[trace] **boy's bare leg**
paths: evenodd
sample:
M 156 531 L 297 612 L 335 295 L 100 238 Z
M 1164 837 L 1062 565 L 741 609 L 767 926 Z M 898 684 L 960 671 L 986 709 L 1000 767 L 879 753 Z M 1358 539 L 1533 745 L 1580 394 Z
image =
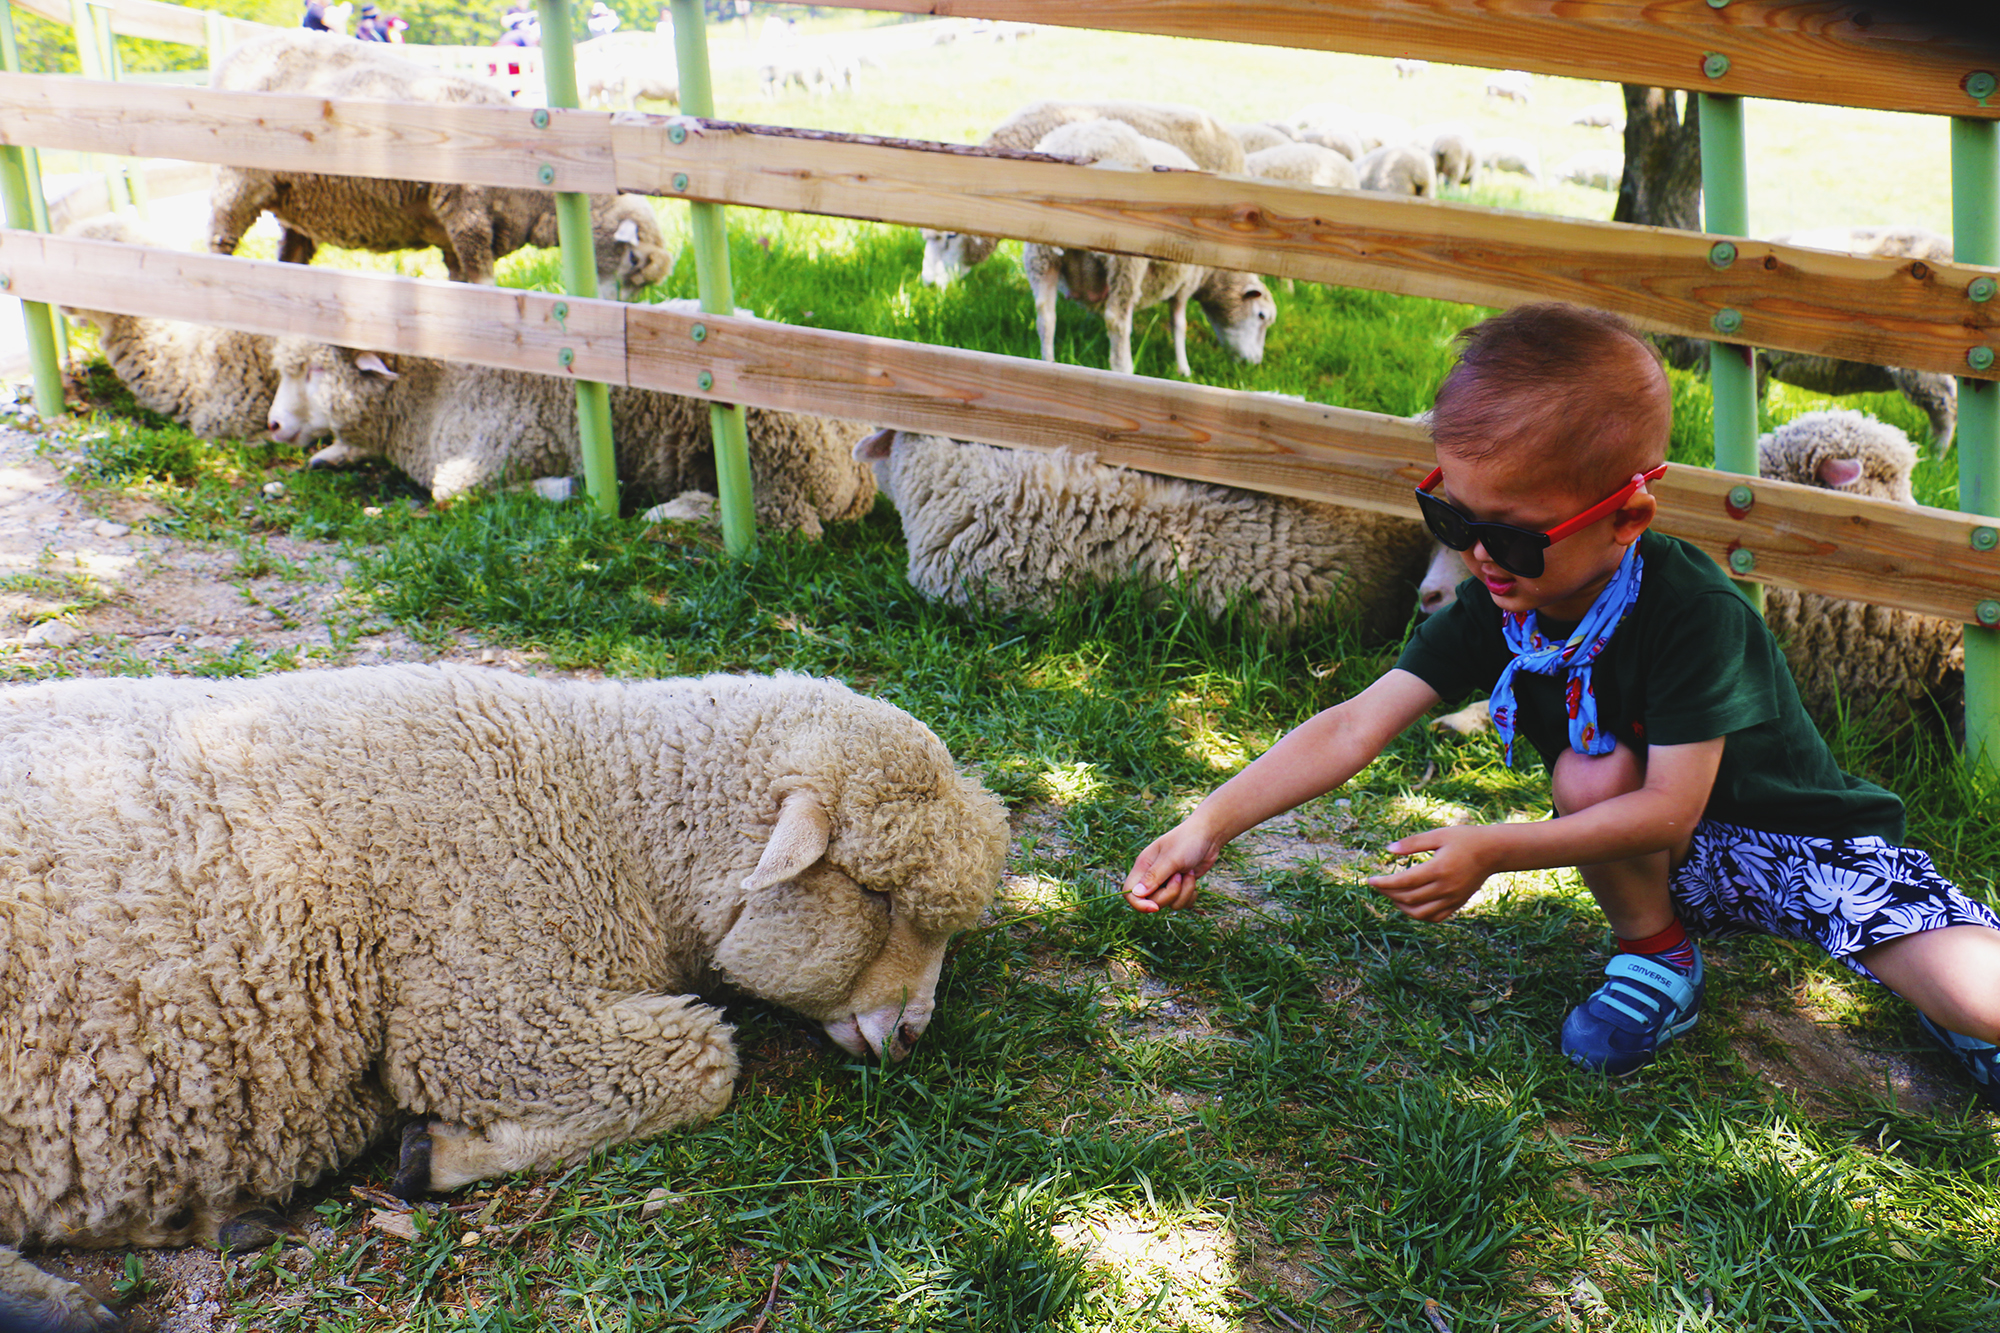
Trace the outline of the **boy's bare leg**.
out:
M 2000 932 L 1982 925 L 1959 925 L 1924 931 L 1866 949 L 1855 955 L 1874 975 L 1944 1029 L 1988 1043 L 2000 1043 Z
M 1686 854 L 1686 842 L 1672 853 L 1662 852 L 1626 860 L 1576 867 L 1604 914 L 1615 935 L 1624 940 L 1644 940 L 1670 927 L 1676 919 L 1669 892 L 1669 875 L 1672 862 Z M 1559 814 L 1567 815 L 1643 787 L 1645 779 L 1645 760 L 1622 743 L 1606 755 L 1586 755 L 1568 749 L 1558 758 L 1552 780 L 1552 799 Z

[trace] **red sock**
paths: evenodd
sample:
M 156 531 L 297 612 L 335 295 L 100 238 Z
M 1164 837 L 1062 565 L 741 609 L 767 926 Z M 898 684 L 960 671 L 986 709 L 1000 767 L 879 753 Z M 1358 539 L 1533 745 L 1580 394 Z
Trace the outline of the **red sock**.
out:
M 1693 972 L 1696 957 L 1694 941 L 1687 934 L 1682 924 L 1676 918 L 1668 927 L 1654 935 L 1638 940 L 1618 939 L 1618 952 L 1648 956 L 1675 968 L 1683 973 Z

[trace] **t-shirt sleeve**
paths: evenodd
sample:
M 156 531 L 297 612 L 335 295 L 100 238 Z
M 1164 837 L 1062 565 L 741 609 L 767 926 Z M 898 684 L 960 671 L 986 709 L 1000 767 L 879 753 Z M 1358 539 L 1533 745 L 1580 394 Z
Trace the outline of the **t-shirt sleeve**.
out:
M 1419 677 L 1447 703 L 1455 703 L 1473 695 L 1490 691 L 1508 657 L 1500 637 L 1497 613 L 1483 587 L 1474 579 L 1460 584 L 1454 604 L 1419 624 L 1404 648 L 1396 666 Z
M 1781 682 L 1787 679 L 1787 668 L 1774 640 L 1747 601 L 1730 588 L 1700 592 L 1681 614 L 1664 620 L 1648 646 L 1649 674 L 1643 716 L 1646 742 L 1656 745 L 1686 744 L 1715 739 L 1777 718 L 1783 705 Z

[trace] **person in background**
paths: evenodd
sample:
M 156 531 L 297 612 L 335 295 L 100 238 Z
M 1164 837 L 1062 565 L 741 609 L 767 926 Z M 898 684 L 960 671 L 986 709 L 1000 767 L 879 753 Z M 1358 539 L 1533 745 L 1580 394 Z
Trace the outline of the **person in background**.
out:
M 592 37 L 603 37 L 613 32 L 621 25 L 621 18 L 602 0 L 596 0 L 587 21 L 587 27 Z
M 322 32 L 331 31 L 325 16 L 325 6 L 322 0 L 306 0 L 301 26 L 305 29 Z
M 385 15 L 382 20 L 389 42 L 399 44 L 405 42 L 405 35 L 410 25 L 407 20 L 398 15 Z
M 376 5 L 372 3 L 364 3 L 360 9 L 354 35 L 358 40 L 380 42 L 390 41 L 388 30 Z

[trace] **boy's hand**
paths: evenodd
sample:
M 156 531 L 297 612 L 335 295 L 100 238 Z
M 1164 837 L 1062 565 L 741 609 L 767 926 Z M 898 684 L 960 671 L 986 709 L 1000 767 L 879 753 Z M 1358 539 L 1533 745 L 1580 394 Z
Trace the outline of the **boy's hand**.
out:
M 1138 856 L 1123 885 L 1124 897 L 1135 910 L 1153 912 L 1166 908 L 1178 909 L 1189 905 L 1195 897 L 1199 878 L 1216 863 L 1222 844 L 1211 835 L 1192 828 L 1185 821 L 1155 841 Z
M 1385 848 L 1390 854 L 1404 856 L 1428 851 L 1435 854 L 1415 866 L 1365 879 L 1365 883 L 1387 897 L 1411 918 L 1434 923 L 1446 920 L 1469 900 L 1496 867 L 1492 854 L 1490 831 L 1480 825 L 1437 828 L 1401 839 Z

